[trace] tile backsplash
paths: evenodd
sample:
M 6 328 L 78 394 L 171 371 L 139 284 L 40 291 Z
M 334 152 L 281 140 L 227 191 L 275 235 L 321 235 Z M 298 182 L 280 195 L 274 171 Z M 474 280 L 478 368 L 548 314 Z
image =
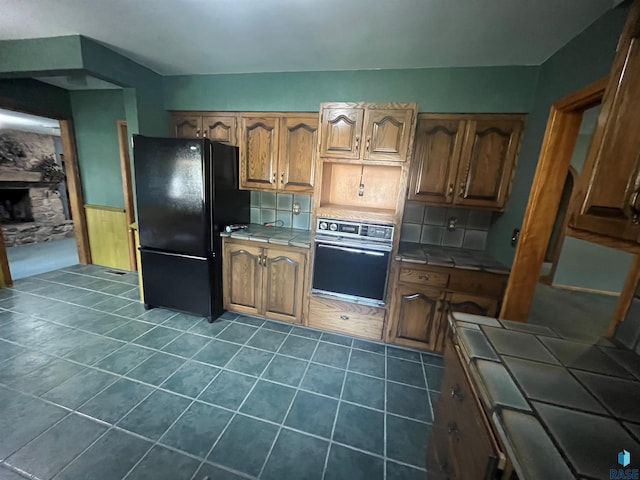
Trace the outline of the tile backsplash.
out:
M 250 219 L 251 223 L 261 224 L 269 222 L 282 221 L 282 226 L 286 228 L 296 228 L 310 231 L 312 197 L 310 195 L 268 192 L 251 191 L 251 210 Z M 296 203 L 300 206 L 300 214 L 293 214 L 293 208 Z
M 481 250 L 485 250 L 488 233 L 492 220 L 493 212 L 489 211 L 450 207 L 430 206 L 407 202 L 405 206 L 401 231 L 401 241 L 426 244 Z M 452 216 L 456 218 L 454 228 L 449 228 L 449 220 Z

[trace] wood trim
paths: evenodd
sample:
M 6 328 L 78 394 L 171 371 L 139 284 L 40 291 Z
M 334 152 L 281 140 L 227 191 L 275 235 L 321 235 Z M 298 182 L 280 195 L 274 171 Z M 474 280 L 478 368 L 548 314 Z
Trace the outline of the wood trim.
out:
M 122 181 L 124 202 L 125 216 L 127 224 L 130 225 L 135 222 L 135 212 L 131 173 L 131 166 L 128 143 L 129 136 L 126 121 L 122 120 L 117 120 L 117 126 L 120 160 Z M 129 262 L 131 271 L 136 271 L 137 267 L 134 230 L 129 229 L 128 237 L 129 245 Z
M 10 286 L 14 283 L 11 276 L 6 248 L 2 231 L 0 228 L 0 287 Z
M 78 252 L 78 256 L 80 264 L 90 264 L 92 262 L 84 204 L 79 166 L 77 162 L 75 139 L 73 132 L 73 124 L 71 120 L 59 120 L 62 144 L 65 162 L 65 170 L 71 213 L 74 225 L 74 229 Z
M 634 297 L 637 286 L 640 281 L 640 254 L 637 254 L 634 258 L 630 269 L 628 273 L 621 293 L 620 293 L 618 302 L 606 334 L 607 337 L 613 337 L 616 326 L 619 322 L 623 321 Z
M 603 295 L 619 297 L 620 292 L 609 291 L 605 290 L 595 289 L 584 287 L 565 285 L 557 284 L 553 284 L 551 288 L 557 288 L 557 289 L 573 291 L 591 293 Z
M 596 105 L 602 98 L 607 82 L 605 78 L 563 98 L 552 105 L 535 174 L 511 271 L 499 318 L 526 322 L 528 317 L 539 275 L 553 227 L 570 162 L 577 138 L 584 110 Z
M 640 254 L 640 244 L 629 242 L 611 237 L 606 236 L 573 228 L 568 226 L 566 235 L 575 238 L 598 244 L 612 248 L 625 251 L 629 253 L 636 254 Z

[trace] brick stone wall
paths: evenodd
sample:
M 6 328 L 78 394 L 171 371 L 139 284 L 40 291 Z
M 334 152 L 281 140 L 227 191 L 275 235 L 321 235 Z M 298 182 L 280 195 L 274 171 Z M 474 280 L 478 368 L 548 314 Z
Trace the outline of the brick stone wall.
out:
M 55 155 L 54 136 L 4 129 L 0 129 L 0 136 L 5 136 L 11 138 L 20 144 L 26 156 L 16 159 L 15 163 L 4 163 L 0 165 L 0 189 L 3 181 L 25 181 L 28 188 L 34 222 L 3 224 L 2 229 L 6 246 L 37 243 L 73 237 L 74 233 L 73 222 L 65 218 L 62 200 L 58 191 L 38 183 L 37 177 L 31 170 L 42 158 Z

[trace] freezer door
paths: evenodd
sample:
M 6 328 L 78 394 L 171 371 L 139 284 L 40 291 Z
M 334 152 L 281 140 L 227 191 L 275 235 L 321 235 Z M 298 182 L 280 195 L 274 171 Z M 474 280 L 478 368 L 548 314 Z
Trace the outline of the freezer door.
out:
M 141 255 L 145 304 L 154 307 L 162 307 L 181 311 L 201 316 L 210 317 L 216 313 L 212 303 L 211 286 L 211 280 L 213 276 L 214 258 L 197 257 L 149 250 L 141 247 Z
M 134 159 L 139 230 L 141 247 L 203 257 L 211 251 L 210 242 L 210 218 L 207 201 L 210 193 L 204 183 L 205 176 L 204 163 L 210 159 L 209 142 L 202 139 L 180 139 L 147 137 L 136 135 L 134 139 Z

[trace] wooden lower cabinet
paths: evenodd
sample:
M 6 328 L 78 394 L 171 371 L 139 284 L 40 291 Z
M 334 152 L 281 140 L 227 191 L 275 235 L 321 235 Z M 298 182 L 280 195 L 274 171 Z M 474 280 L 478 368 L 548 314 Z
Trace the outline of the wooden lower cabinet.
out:
M 385 314 L 384 309 L 317 296 L 312 296 L 309 305 L 308 327 L 329 330 L 378 341 L 382 340 Z
M 500 479 L 504 478 L 503 471 L 506 461 L 476 393 L 464 368 L 461 356 L 453 342 L 448 339 L 445 354 L 445 364 L 441 395 L 436 409 L 427 451 L 427 470 L 429 479 L 450 479 L 473 480 Z
M 255 242 L 241 241 L 233 239 L 223 239 L 223 271 L 224 309 L 246 314 L 259 315 L 278 320 L 296 323 L 302 322 L 304 308 L 304 287 L 308 252 L 301 248 L 289 247 L 264 248 L 256 246 Z
M 447 311 L 453 311 L 495 317 L 508 279 L 507 275 L 442 267 L 416 266 L 398 262 L 390 284 L 394 284 L 387 341 L 399 345 L 442 353 L 448 332 Z

